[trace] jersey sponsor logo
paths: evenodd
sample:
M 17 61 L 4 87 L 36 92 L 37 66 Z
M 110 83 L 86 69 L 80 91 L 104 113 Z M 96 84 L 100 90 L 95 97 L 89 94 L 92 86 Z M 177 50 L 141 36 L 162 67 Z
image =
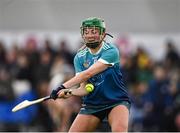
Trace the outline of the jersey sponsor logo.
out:
M 103 80 L 99 82 L 96 82 L 94 86 L 98 86 L 104 82 L 104 80 Z
M 98 86 L 104 82 L 103 75 L 102 74 L 98 74 L 89 79 L 93 84 L 94 86 Z
M 98 58 L 99 57 L 93 57 L 94 63 L 97 62 Z

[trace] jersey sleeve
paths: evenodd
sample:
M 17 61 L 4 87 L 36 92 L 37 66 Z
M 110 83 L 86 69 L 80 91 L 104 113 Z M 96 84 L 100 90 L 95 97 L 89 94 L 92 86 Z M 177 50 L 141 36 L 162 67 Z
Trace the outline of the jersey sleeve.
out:
M 119 50 L 116 48 L 113 48 L 109 49 L 103 52 L 99 60 L 97 61 L 103 62 L 101 63 L 113 65 L 119 62 L 120 61 L 119 54 Z
M 76 56 L 74 58 L 74 63 L 75 73 L 77 74 L 81 72 L 82 70 L 79 58 L 78 57 L 76 53 Z

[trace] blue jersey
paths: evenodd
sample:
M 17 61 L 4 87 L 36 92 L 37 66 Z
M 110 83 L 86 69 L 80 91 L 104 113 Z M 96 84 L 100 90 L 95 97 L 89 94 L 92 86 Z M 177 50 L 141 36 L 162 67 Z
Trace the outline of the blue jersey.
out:
M 76 74 L 77 74 L 87 69 L 97 61 L 99 61 L 105 64 L 110 64 L 110 65 L 107 69 L 100 73 L 92 77 L 86 82 L 91 83 L 94 85 L 94 91 L 86 96 L 83 97 L 83 103 L 86 105 L 107 105 L 121 102 L 122 101 L 128 101 L 130 102 L 127 91 L 122 79 L 122 74 L 120 70 L 120 64 L 119 51 L 115 45 L 107 43 L 103 43 L 102 46 L 96 54 L 92 54 L 90 50 L 86 47 L 85 49 L 81 50 L 79 50 L 74 59 L 74 63 Z

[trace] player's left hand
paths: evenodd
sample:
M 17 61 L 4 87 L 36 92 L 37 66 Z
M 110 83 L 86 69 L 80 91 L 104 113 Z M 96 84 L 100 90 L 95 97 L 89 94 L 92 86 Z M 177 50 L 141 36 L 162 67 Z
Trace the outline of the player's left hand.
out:
M 50 95 L 51 98 L 55 100 L 58 98 L 58 94 L 60 90 L 64 89 L 66 88 L 62 85 L 61 85 L 55 89 L 53 89 Z

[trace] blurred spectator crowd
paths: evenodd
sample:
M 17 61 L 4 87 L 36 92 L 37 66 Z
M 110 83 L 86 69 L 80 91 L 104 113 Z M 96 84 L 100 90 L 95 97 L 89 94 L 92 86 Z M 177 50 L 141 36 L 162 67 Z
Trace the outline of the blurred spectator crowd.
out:
M 37 43 L 35 38 L 28 38 L 25 47 L 19 47 L 16 45 L 12 46 L 11 49 L 6 50 L 4 42 L 0 41 L 0 131 L 48 131 L 46 132 L 55 131 L 67 131 L 78 112 L 81 106 L 81 98 L 77 97 L 72 97 L 68 99 L 55 101 L 51 100 L 24 109 L 12 114 L 11 109 L 17 104 L 26 99 L 31 100 L 43 97 L 49 95 L 52 89 L 70 78 L 74 75 L 73 60 L 75 54 L 71 50 L 67 45 L 67 41 L 63 40 L 59 43 L 58 48 L 54 48 L 50 40 L 46 39 L 41 49 L 37 48 Z M 130 116 L 129 131 L 180 131 L 180 55 L 172 39 L 165 42 L 166 51 L 163 60 L 157 61 L 153 60 L 148 53 L 148 50 L 141 46 L 140 45 L 134 53 L 129 48 L 130 46 L 126 44 L 126 41 L 120 41 L 116 43 L 120 51 L 121 56 L 120 60 L 122 72 L 124 76 L 124 80 L 127 86 L 130 95 L 132 99 L 132 106 Z M 99 131 L 107 131 L 106 121 Z

